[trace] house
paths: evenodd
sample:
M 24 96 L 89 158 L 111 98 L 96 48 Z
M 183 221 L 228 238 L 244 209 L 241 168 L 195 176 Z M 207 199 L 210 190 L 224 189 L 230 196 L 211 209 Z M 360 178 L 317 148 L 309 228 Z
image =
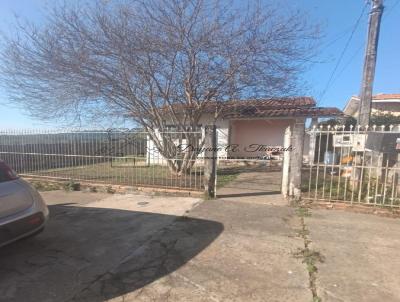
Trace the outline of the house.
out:
M 387 116 L 400 117 L 400 94 L 385 94 L 377 94 L 372 97 L 371 112 L 371 117 Z M 348 117 L 352 117 L 357 119 L 359 114 L 360 98 L 357 96 L 352 96 L 348 101 L 345 106 L 343 110 L 344 115 Z M 315 153 L 320 159 L 320 161 L 323 160 L 325 151 L 329 151 L 332 152 L 334 148 L 333 139 L 327 139 L 328 133 L 320 133 L 319 135 L 321 138 L 321 146 L 317 148 L 320 149 L 319 154 Z M 351 145 L 349 140 L 346 142 L 342 141 L 344 138 L 351 139 L 349 134 L 344 135 L 338 134 L 335 139 L 341 140 L 340 145 Z M 392 121 L 387 124 L 396 124 Z M 328 142 L 326 149 L 325 142 Z M 362 146 L 365 142 L 364 138 L 363 140 Z M 354 125 L 352 120 L 350 124 Z M 360 139 L 363 136 L 359 136 Z M 375 120 L 373 123 L 377 122 Z
M 257 158 L 265 156 L 266 152 L 264 147 L 283 147 L 284 143 L 284 134 L 287 127 L 293 125 L 296 119 L 300 119 L 305 122 L 307 118 L 332 117 L 342 116 L 342 112 L 339 109 L 331 107 L 316 107 L 316 101 L 311 97 L 286 97 L 282 98 L 232 100 L 221 103 L 219 102 L 211 103 L 206 107 L 200 120 L 201 127 L 212 124 L 214 120 L 215 112 L 220 110 L 219 118 L 215 122 L 217 130 L 218 158 Z M 149 162 L 154 161 L 159 162 L 159 155 L 154 154 L 155 147 L 150 139 L 148 142 L 148 150 L 153 153 L 148 155 Z M 237 148 L 226 148 L 226 146 L 237 146 Z
M 371 114 L 374 115 L 384 115 L 388 114 L 396 116 L 400 116 L 400 94 L 377 94 L 372 97 Z M 359 96 L 352 96 L 348 101 L 343 110 L 344 114 L 356 118 L 358 117 L 358 112 L 360 101 Z

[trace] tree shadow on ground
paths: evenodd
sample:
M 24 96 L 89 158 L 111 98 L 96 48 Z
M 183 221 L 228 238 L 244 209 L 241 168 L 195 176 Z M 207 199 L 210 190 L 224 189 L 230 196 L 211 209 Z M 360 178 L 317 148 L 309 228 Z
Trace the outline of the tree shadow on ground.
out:
M 19 241 L 0 249 L 0 301 L 85 301 L 98 302 L 121 296 L 136 290 L 176 270 L 199 253 L 216 239 L 223 230 L 223 225 L 218 222 L 194 218 L 133 211 L 72 206 L 67 204 L 50 206 L 51 217 L 43 233 L 35 237 Z

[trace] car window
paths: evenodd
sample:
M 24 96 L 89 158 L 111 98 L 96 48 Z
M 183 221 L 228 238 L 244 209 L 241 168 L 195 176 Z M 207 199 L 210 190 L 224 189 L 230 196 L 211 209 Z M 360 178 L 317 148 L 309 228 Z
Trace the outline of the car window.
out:
M 17 179 L 18 177 L 17 173 L 14 171 L 4 163 L 2 162 L 0 162 L 0 183 Z

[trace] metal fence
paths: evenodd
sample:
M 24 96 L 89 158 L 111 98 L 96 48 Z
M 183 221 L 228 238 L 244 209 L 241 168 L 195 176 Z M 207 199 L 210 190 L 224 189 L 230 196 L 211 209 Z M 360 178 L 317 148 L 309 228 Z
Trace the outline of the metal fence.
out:
M 334 127 L 327 126 L 323 127 L 315 127 L 307 132 L 310 137 L 310 147 L 308 157 L 308 162 L 303 169 L 303 182 L 302 187 L 304 199 L 319 200 L 334 202 L 338 201 L 352 204 L 356 203 L 380 206 L 400 207 L 400 186 L 399 182 L 400 166 L 399 155 L 400 126 L 383 126 L 366 128 L 338 126 Z
M 149 138 L 146 132 L 139 130 L 112 130 L 104 131 L 72 131 L 40 130 L 12 130 L 0 131 L 0 159 L 4 160 L 18 172 L 21 176 L 39 178 L 50 180 L 70 181 L 132 186 L 144 186 L 193 190 L 203 190 L 203 167 L 200 160 L 195 161 L 188 173 L 175 173 L 168 166 L 168 159 L 164 158 Z M 184 141 L 185 134 L 182 132 L 161 133 L 160 135 L 174 137 L 178 143 Z M 183 160 L 180 158 L 169 158 L 169 160 L 176 161 Z M 201 131 L 194 134 L 201 138 Z

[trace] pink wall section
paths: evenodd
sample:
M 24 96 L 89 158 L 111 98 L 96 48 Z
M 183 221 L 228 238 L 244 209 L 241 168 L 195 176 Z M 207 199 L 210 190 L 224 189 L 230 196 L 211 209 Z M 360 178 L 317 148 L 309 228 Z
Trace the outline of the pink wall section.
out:
M 286 119 L 271 119 L 267 120 L 231 120 L 231 139 L 230 144 L 239 144 L 240 151 L 232 153 L 230 153 L 230 156 L 239 157 L 252 157 L 265 155 L 265 152 L 246 152 L 243 148 L 252 144 L 260 144 L 270 146 L 283 146 L 285 128 L 291 124 L 294 120 Z

